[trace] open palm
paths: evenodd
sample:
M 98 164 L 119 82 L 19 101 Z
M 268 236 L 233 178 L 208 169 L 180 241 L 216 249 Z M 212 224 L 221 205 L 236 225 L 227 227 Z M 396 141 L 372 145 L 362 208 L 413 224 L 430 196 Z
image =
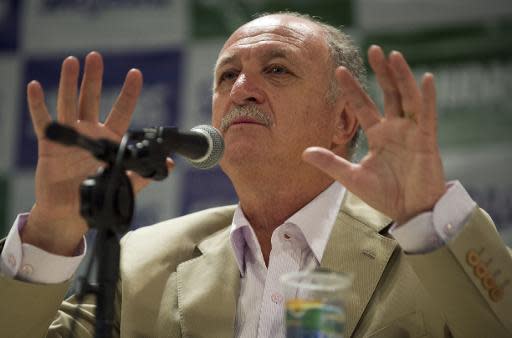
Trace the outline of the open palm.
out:
M 39 82 L 33 81 L 27 86 L 27 93 L 30 113 L 38 141 L 38 159 L 35 182 L 35 191 L 36 201 L 22 235 L 25 242 L 29 242 L 49 251 L 62 254 L 68 254 L 74 250 L 87 230 L 87 226 L 79 213 L 79 184 L 88 176 L 96 172 L 101 163 L 96 160 L 87 152 L 74 147 L 66 147 L 47 140 L 44 135 L 46 126 L 51 122 L 51 117 L 45 104 L 43 91 Z M 99 121 L 99 112 L 103 70 L 103 63 L 100 54 L 93 52 L 86 57 L 83 80 L 78 93 L 79 62 L 75 57 L 69 57 L 63 61 L 57 100 L 57 121 L 93 138 L 106 138 L 119 141 L 128 128 L 133 111 L 142 86 L 142 75 L 140 71 L 133 69 L 128 72 L 122 89 L 104 124 Z M 130 174 L 135 190 L 141 189 L 148 181 L 136 175 Z
M 384 94 L 384 114 L 380 114 L 377 107 L 347 70 L 343 67 L 338 68 L 336 72 L 348 113 L 355 114 L 368 139 L 369 151 L 359 164 L 353 164 L 325 149 L 316 147 L 307 149 L 304 154 L 304 159 L 323 170 L 337 180 L 367 203 L 389 216 L 401 224 L 423 211 L 430 210 L 445 191 L 444 173 L 437 143 L 437 120 L 435 91 L 432 74 L 423 75 L 421 90 L 417 85 L 413 75 L 403 56 L 393 51 L 387 60 L 379 46 L 371 46 L 368 54 L 370 63 Z

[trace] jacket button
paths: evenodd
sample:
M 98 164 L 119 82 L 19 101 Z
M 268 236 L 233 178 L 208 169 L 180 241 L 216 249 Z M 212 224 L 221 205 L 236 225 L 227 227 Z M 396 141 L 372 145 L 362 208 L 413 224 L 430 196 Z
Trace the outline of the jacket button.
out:
M 503 288 L 497 287 L 495 288 L 490 290 L 489 293 L 490 297 L 492 301 L 497 302 L 503 299 L 504 295 L 504 291 Z
M 497 287 L 496 282 L 494 278 L 492 276 L 488 275 L 482 279 L 482 283 L 483 285 L 486 290 L 491 290 Z
M 480 258 L 478 254 L 475 250 L 471 249 L 467 252 L 467 253 L 466 257 L 467 261 L 470 266 L 475 267 L 480 263 Z
M 474 272 L 476 276 L 480 279 L 482 279 L 488 274 L 487 269 L 483 264 L 478 264 L 478 265 L 474 267 Z

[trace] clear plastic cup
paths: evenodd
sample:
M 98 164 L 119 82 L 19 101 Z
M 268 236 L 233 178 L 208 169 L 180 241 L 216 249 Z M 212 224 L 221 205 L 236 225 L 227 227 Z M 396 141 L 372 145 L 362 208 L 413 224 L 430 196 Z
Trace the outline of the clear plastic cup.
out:
M 352 281 L 351 275 L 318 270 L 312 271 L 292 272 L 281 276 L 285 298 L 285 315 L 287 338 L 344 338 L 346 316 L 344 304 L 351 287 Z

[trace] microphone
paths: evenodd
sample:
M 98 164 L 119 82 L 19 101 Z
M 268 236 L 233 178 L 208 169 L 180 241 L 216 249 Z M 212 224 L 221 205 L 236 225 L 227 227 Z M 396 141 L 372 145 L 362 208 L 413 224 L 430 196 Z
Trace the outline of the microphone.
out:
M 192 128 L 190 132 L 181 132 L 175 127 L 163 127 L 147 128 L 128 133 L 131 141 L 136 141 L 127 145 L 123 157 L 123 164 L 125 169 L 135 171 L 144 177 L 160 180 L 167 176 L 165 161 L 167 155 L 173 152 L 177 153 L 186 158 L 191 165 L 200 169 L 209 169 L 216 165 L 220 160 L 223 154 L 224 148 L 223 138 L 217 129 L 208 125 L 202 125 Z M 56 122 L 52 122 L 46 127 L 45 134 L 48 139 L 69 146 L 78 146 L 89 151 L 98 159 L 105 162 L 114 163 L 118 152 L 119 144 L 104 138 L 96 140 L 90 138 L 79 133 L 72 128 L 62 125 Z
M 188 132 L 180 132 L 176 127 L 167 127 L 145 128 L 141 131 L 146 139 L 161 139 L 167 152 L 175 152 L 186 158 L 192 166 L 201 169 L 209 169 L 216 165 L 222 157 L 224 149 L 224 144 L 222 136 L 218 130 L 212 126 L 208 125 L 200 125 L 194 127 Z

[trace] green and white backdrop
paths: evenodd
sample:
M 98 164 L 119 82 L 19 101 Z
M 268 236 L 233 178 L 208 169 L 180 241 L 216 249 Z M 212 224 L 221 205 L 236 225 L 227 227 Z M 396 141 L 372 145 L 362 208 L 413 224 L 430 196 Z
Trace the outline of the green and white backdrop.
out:
M 32 79 L 40 79 L 46 91 L 49 106 L 54 107 L 60 62 L 65 56 L 74 55 L 83 58 L 89 50 L 99 50 L 105 57 L 106 67 L 102 111 L 106 112 L 113 102 L 127 70 L 135 66 L 143 71 L 145 80 L 143 92 L 136 111 L 133 126 L 176 125 L 185 129 L 209 121 L 212 67 L 223 41 L 232 31 L 255 13 L 278 10 L 295 10 L 319 16 L 329 23 L 344 26 L 363 49 L 376 42 L 389 51 L 395 49 L 403 51 L 418 75 L 427 70 L 436 73 L 439 102 L 440 141 L 447 177 L 460 179 L 476 201 L 490 213 L 508 244 L 512 245 L 512 99 L 512 5 L 511 0 L 275 0 L 223 0 L 0 0 L 0 235 L 5 235 L 18 212 L 29 210 L 33 202 L 34 170 L 37 150 L 25 99 L 25 85 Z M 134 228 L 202 208 L 237 201 L 227 179 L 219 170 L 201 171 L 190 168 L 179 158 L 176 170 L 165 182 L 153 184 L 137 197 Z M 371 75 L 369 89 L 378 102 L 381 98 Z

